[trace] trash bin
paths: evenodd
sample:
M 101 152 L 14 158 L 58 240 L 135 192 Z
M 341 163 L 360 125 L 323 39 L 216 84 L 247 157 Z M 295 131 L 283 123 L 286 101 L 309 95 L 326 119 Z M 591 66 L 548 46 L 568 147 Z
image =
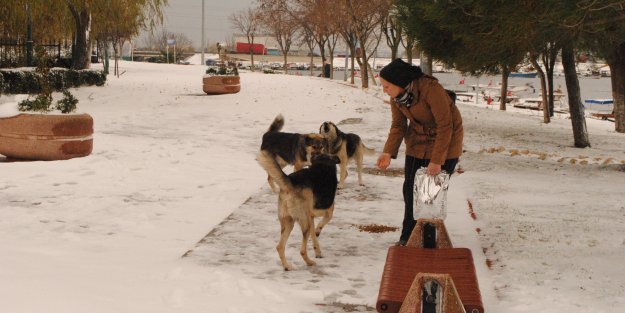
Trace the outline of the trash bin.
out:
M 328 78 L 332 77 L 331 76 L 331 68 L 330 64 L 326 63 L 323 68 L 323 77 Z

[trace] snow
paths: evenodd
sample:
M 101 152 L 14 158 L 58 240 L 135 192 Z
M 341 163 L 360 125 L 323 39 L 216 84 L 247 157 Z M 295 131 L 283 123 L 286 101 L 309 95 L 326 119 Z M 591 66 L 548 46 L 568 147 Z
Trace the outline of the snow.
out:
M 323 256 L 314 267 L 306 267 L 298 253 L 301 234 L 297 225 L 287 243 L 286 254 L 297 270 L 284 273 L 275 250 L 279 234 L 275 196 L 266 184 L 266 175 L 255 160 L 262 135 L 277 114 L 284 114 L 286 132 L 316 132 L 323 120 L 338 122 L 350 118 L 362 118 L 361 123 L 339 125 L 342 131 L 359 133 L 366 145 L 381 151 L 388 131 L 390 114 L 385 95 L 375 87 L 364 91 L 343 82 L 313 77 L 241 73 L 241 93 L 221 96 L 205 96 L 200 88 L 205 66 L 120 62 L 121 78 L 109 76 L 106 86 L 72 89 L 80 110 L 95 117 L 94 152 L 88 157 L 52 162 L 0 162 L 0 247 L 0 312 L 348 312 L 373 312 L 387 249 L 399 236 L 399 232 L 375 233 L 360 232 L 355 225 L 400 226 L 403 209 L 400 177 L 363 174 L 364 186 L 358 186 L 353 163 L 344 189 L 338 192 L 334 217 L 319 237 Z M 446 225 L 454 246 L 472 249 L 486 312 L 619 312 L 625 303 L 625 273 L 621 265 L 625 255 L 625 208 L 622 191 L 625 180 L 625 141 L 612 122 L 586 119 L 592 148 L 574 148 L 570 121 L 562 115 L 545 125 L 540 114 L 517 109 L 501 112 L 488 105 L 458 102 L 465 126 L 465 151 L 458 166 L 465 171 L 450 178 Z M 402 155 L 390 165 L 394 171 L 403 167 Z M 373 168 L 376 157 L 367 157 L 364 166 Z M 4 94 L 0 103 L 15 102 Z M 475 219 L 468 213 L 470 201 Z
M 19 111 L 19 103 L 29 98 L 29 94 L 15 94 L 17 95 L 0 96 L 0 118 L 6 118 L 16 116 L 20 114 L 36 114 L 59 115 L 64 115 L 67 113 L 63 113 L 59 110 L 52 108 L 51 107 L 51 111 L 43 113 L 39 112 L 35 112 L 27 111 L 25 112 Z M 57 100 L 61 99 L 64 96 L 59 92 L 52 93 L 53 100 L 52 107 L 54 107 Z M 84 113 L 79 108 L 75 111 L 67 114 L 71 115 L 75 115 Z M 30 97 L 34 99 L 34 95 Z
M 184 60 L 187 61 L 192 65 L 201 65 L 202 63 L 202 61 L 201 54 L 195 54 Z M 220 55 L 216 54 L 205 53 L 204 55 L 204 59 L 205 61 L 210 59 L 214 60 L 218 60 Z

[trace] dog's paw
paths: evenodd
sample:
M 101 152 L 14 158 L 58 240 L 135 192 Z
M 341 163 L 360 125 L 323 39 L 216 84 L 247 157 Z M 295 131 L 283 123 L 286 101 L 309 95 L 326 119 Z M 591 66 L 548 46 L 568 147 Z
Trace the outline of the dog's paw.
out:
M 310 260 L 305 263 L 309 266 L 315 266 L 316 264 L 317 263 L 311 260 Z
M 294 267 L 292 265 L 288 264 L 287 263 L 284 267 L 284 271 L 290 271 L 294 270 Z
M 344 187 L 344 185 L 342 184 L 340 184 L 336 187 L 339 189 L 343 189 Z
M 320 259 L 325 257 L 321 254 L 316 254 L 315 257 L 316 258 Z

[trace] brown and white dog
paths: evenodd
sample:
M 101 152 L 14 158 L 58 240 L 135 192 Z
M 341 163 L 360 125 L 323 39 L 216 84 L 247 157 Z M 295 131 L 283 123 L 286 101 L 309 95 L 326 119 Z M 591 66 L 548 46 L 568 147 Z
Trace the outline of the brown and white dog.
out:
M 335 155 L 340 159 L 340 179 L 338 188 L 343 188 L 345 180 L 347 176 L 347 166 L 349 160 L 355 160 L 356 162 L 358 174 L 358 181 L 359 185 L 363 185 L 362 178 L 363 155 L 371 155 L 375 153 L 374 149 L 368 148 L 364 145 L 361 139 L 358 135 L 351 133 L 345 133 L 339 130 L 337 126 L 331 122 L 324 122 L 320 127 L 319 132 L 327 139 L 327 153 Z
M 307 242 L 311 236 L 316 258 L 321 257 L 321 250 L 317 238 L 323 228 L 332 218 L 337 185 L 336 165 L 339 161 L 338 157 L 326 154 L 315 153 L 311 155 L 311 165 L 307 168 L 294 172 L 287 176 L 282 170 L 281 166 L 269 151 L 262 149 L 257 158 L 259 163 L 278 185 L 280 189 L 278 201 L 278 214 L 281 227 L 281 234 L 277 249 L 283 268 L 287 271 L 294 269 L 285 259 L 285 245 L 296 221 L 299 225 L 303 233 L 300 253 L 308 267 L 316 264 L 308 257 L 307 248 Z M 315 229 L 314 217 L 322 217 L 322 220 Z M 310 234 L 314 229 L 317 236 Z
M 294 166 L 294 170 L 297 171 L 310 164 L 311 153 L 321 153 L 325 151 L 326 143 L 324 136 L 312 133 L 308 134 L 290 133 L 280 132 L 284 125 L 284 117 L 280 114 L 274 119 L 267 132 L 263 135 L 260 150 L 266 151 L 276 159 L 282 170 L 287 164 Z M 271 176 L 268 176 L 268 183 L 273 191 L 277 192 L 272 180 Z

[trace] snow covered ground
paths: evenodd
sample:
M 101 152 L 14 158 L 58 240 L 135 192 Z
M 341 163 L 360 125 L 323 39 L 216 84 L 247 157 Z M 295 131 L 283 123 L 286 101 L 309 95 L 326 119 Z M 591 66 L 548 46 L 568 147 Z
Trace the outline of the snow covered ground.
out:
M 324 256 L 315 267 L 305 267 L 297 251 L 301 234 L 296 226 L 287 246 L 287 257 L 298 269 L 283 273 L 275 248 L 279 234 L 275 196 L 266 185 L 266 175 L 254 160 L 262 135 L 278 112 L 286 116 L 285 132 L 316 132 L 323 121 L 358 121 L 339 125 L 343 131 L 359 133 L 368 146 L 381 150 L 389 127 L 390 111 L 379 89 L 362 90 L 340 82 L 313 77 L 241 73 L 242 91 L 235 95 L 205 96 L 200 89 L 204 66 L 121 62 L 122 77 L 110 76 L 106 86 L 74 89 L 80 111 L 91 114 L 95 119 L 94 152 L 88 157 L 58 162 L 0 162 L 0 312 L 60 312 L 373 312 L 386 250 L 398 237 L 400 232 L 374 233 L 360 232 L 356 226 L 374 224 L 398 227 L 402 218 L 401 177 L 364 174 L 365 187 L 357 185 L 353 166 L 344 189 L 338 193 L 334 218 L 319 238 Z M 614 132 L 612 122 L 587 119 L 592 148 L 573 149 L 570 120 L 562 117 L 545 126 L 541 116 L 524 111 L 501 112 L 482 105 L 459 103 L 465 126 L 465 152 L 459 165 L 465 172 L 451 178 L 447 227 L 454 245 L 472 249 L 486 312 L 621 312 L 625 304 L 625 205 L 622 191 L 625 184 L 625 135 Z M 392 162 L 393 172 L 403 167 L 402 157 Z M 375 164 L 375 156 L 365 159 L 368 168 Z

